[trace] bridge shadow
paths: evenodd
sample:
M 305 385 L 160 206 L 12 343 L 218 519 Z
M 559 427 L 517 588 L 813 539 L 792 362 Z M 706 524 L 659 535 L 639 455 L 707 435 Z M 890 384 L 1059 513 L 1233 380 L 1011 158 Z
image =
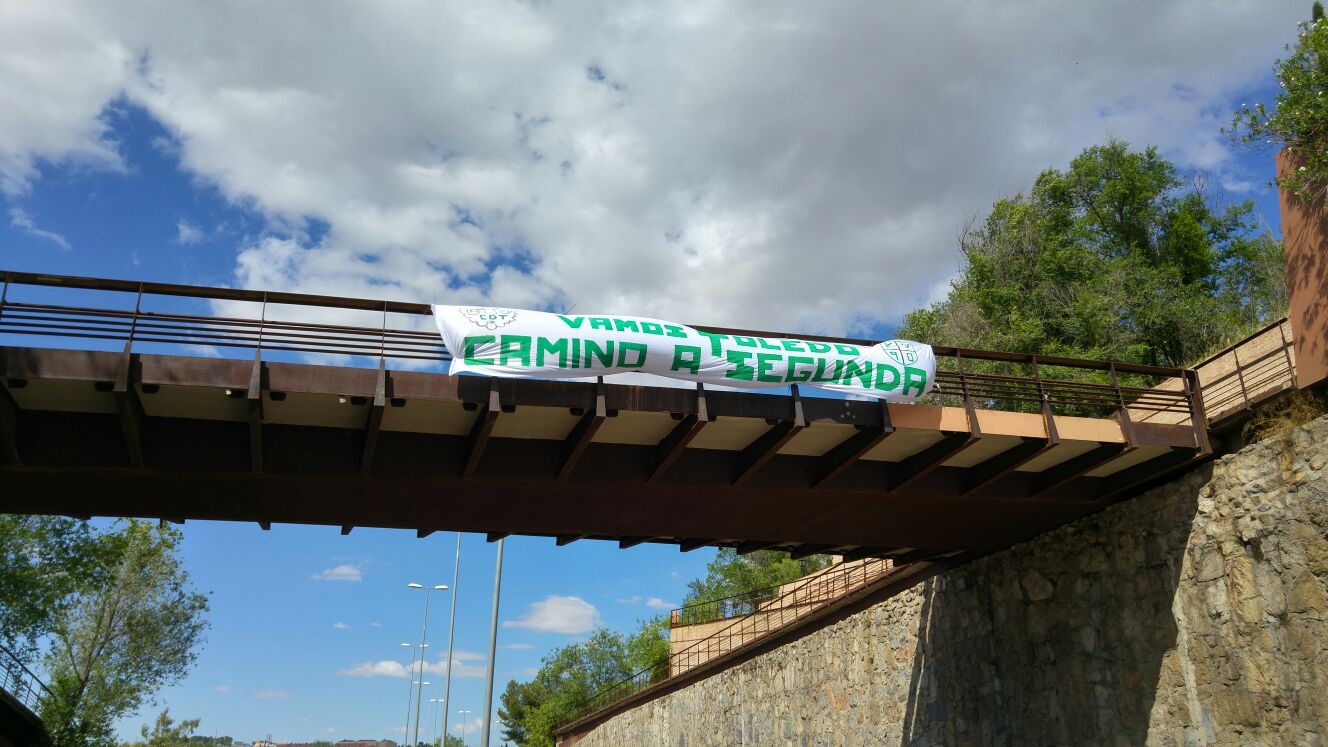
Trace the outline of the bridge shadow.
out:
M 1172 606 L 1197 504 L 1199 487 L 1207 482 L 1212 468 L 1206 466 L 1190 477 L 1013 548 L 930 579 L 923 585 L 915 652 L 901 729 L 901 745 L 1145 744 L 1160 677 L 1170 682 L 1177 672 L 1162 673 L 1165 654 L 1176 647 L 1178 629 Z

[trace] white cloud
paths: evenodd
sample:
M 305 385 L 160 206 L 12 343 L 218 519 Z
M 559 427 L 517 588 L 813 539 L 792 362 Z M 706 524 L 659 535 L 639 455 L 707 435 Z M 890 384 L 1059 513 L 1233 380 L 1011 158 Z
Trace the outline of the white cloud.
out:
M 521 306 L 572 305 L 585 312 L 633 312 L 692 322 L 838 332 L 890 320 L 923 302 L 955 266 L 955 233 L 966 218 L 1109 134 L 1157 146 L 1184 166 L 1211 169 L 1222 183 L 1241 184 L 1220 134 L 1231 97 L 1266 77 L 1305 9 L 1294 3 L 1123 0 L 1117 3 L 771 3 L 756 14 L 742 4 L 663 2 L 428 4 L 371 3 L 316 16 L 296 4 L 219 5 L 202 14 L 186 3 L 147 0 L 133 11 L 95 0 L 3 5 L 0 27 L 0 191 L 13 196 L 31 190 L 43 163 L 125 169 L 114 129 L 119 105 L 140 105 L 165 126 L 182 168 L 225 198 L 261 212 L 273 230 L 238 247 L 235 282 L 271 288 Z M 306 228 L 309 217 L 328 225 L 316 238 Z M 370 56 L 346 55 L 347 48 L 374 49 Z
M 179 219 L 177 222 L 177 242 L 186 245 L 197 243 L 202 240 L 204 235 L 201 229 L 193 225 L 185 219 Z
M 461 733 L 463 730 L 467 733 L 478 733 L 483 724 L 483 717 L 475 717 L 471 719 L 458 722 L 451 726 L 451 730 Z
M 379 677 L 405 678 L 412 673 L 412 666 L 395 660 L 380 660 L 363 662 L 335 672 L 340 676 L 364 677 L 368 678 Z M 453 662 L 455 677 L 482 677 L 485 673 L 485 657 L 479 653 L 462 650 L 456 650 Z M 442 675 L 447 673 L 446 652 L 442 652 L 435 661 L 424 663 L 425 674 Z
M 333 623 L 332 628 L 340 630 L 346 630 L 350 629 L 350 625 L 344 622 L 337 621 Z
M 289 699 L 293 696 L 288 691 L 267 690 L 254 691 L 254 698 L 265 700 L 284 699 Z
M 326 727 L 325 731 L 330 734 L 336 732 L 336 729 L 333 727 Z
M 214 686 L 213 691 L 219 693 L 230 693 L 233 689 L 231 685 L 222 684 Z
M 509 650 L 531 650 L 535 648 L 534 644 L 517 642 L 519 643 L 512 643 L 500 645 L 499 648 Z
M 382 628 L 383 624 L 377 621 L 373 621 L 369 623 L 370 627 L 378 628 Z
M 345 564 L 326 569 L 318 573 L 312 575 L 310 579 L 325 581 L 342 581 L 357 582 L 362 580 L 362 573 L 360 567 L 353 565 Z
M 651 597 L 646 600 L 645 605 L 653 609 L 662 610 L 669 610 L 678 607 L 678 603 L 666 601 L 658 597 Z
M 501 624 L 506 628 L 525 628 L 543 632 L 561 633 L 574 635 L 588 632 L 601 622 L 597 608 L 579 597 L 551 595 L 544 600 L 532 603 L 528 612 L 516 620 L 506 620 Z
M 620 603 L 627 604 L 637 604 L 641 603 L 642 599 L 641 595 L 633 595 L 629 597 L 621 597 L 616 600 Z
M 39 228 L 35 225 L 30 215 L 21 208 L 15 207 L 10 209 L 10 225 L 31 236 L 53 243 L 66 250 L 70 249 L 70 244 L 63 236 L 57 233 Z
M 368 661 L 337 671 L 336 674 L 340 676 L 369 677 L 390 677 L 403 678 L 408 676 L 408 666 L 398 661 L 392 660 L 383 660 L 375 662 Z

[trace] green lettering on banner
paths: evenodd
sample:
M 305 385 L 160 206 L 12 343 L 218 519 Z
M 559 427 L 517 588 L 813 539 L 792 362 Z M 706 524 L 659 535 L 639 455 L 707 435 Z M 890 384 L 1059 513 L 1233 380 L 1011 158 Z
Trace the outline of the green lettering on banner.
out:
M 875 381 L 874 385 L 877 390 L 886 391 L 893 391 L 898 387 L 901 379 L 900 374 L 893 366 L 878 362 L 876 366 Z
M 801 346 L 803 343 L 801 341 L 788 339 L 782 339 L 782 344 L 784 349 L 793 352 L 807 352 Z
M 786 382 L 803 382 L 808 381 L 811 377 L 813 372 L 810 368 L 815 362 L 813 358 L 802 356 L 789 356 L 787 359 L 788 367 L 785 379 Z M 801 372 L 797 370 L 799 365 L 804 365 L 809 367 Z
M 901 393 L 905 396 L 909 396 L 909 392 L 912 387 L 916 386 L 918 396 L 921 396 L 925 391 L 927 380 L 927 372 L 923 369 L 906 366 L 904 369 L 904 385 Z
M 838 383 L 842 377 L 842 373 L 844 361 L 837 358 L 834 362 L 833 372 L 826 376 L 825 370 L 829 361 L 823 358 L 818 358 L 816 373 L 811 380 L 812 382 L 823 383 Z
M 566 324 L 573 329 L 578 329 L 584 321 L 584 317 L 569 317 L 561 315 L 557 316 Z
M 641 322 L 641 332 L 645 334 L 656 335 L 663 335 L 663 327 L 659 323 L 651 322 Z
M 667 331 L 666 336 L 685 339 L 689 336 L 683 327 L 675 325 L 664 325 L 664 329 Z
M 647 346 L 641 343 L 625 342 L 620 342 L 618 346 L 618 353 L 617 366 L 623 368 L 639 368 L 643 366 L 646 360 L 648 352 Z M 628 362 L 627 356 L 630 351 L 639 354 L 635 362 Z
M 581 353 L 580 338 L 572 338 L 571 368 L 581 368 Z
M 728 339 L 728 335 L 708 332 L 698 330 L 698 333 L 710 340 L 711 348 L 711 354 L 718 358 L 722 353 L 721 340 Z
M 727 361 L 735 367 L 725 372 L 726 378 L 740 379 L 749 381 L 753 380 L 754 370 L 753 366 L 747 365 L 747 361 L 752 357 L 751 353 L 733 350 L 727 350 Z
M 700 347 L 687 345 L 675 345 L 671 371 L 677 371 L 684 368 L 694 375 L 699 375 L 699 370 L 702 351 Z
M 775 383 L 781 383 L 781 378 L 777 375 L 770 373 L 773 365 L 782 360 L 782 355 L 774 353 L 757 353 L 757 380 L 762 382 Z
M 463 354 L 464 362 L 468 365 L 493 365 L 493 360 L 490 358 L 481 358 L 475 357 L 475 348 L 480 345 L 494 342 L 496 338 L 492 335 L 480 335 L 476 336 L 463 338 Z
M 734 343 L 740 346 L 754 348 L 758 346 L 754 337 L 734 336 L 733 339 Z
M 594 364 L 593 359 L 598 359 L 601 365 L 607 368 L 613 366 L 614 358 L 614 342 L 610 340 L 605 342 L 606 347 L 602 348 L 593 340 L 587 338 L 584 342 L 584 348 L 585 354 L 584 361 L 584 367 L 591 368 Z
M 844 375 L 842 380 L 842 384 L 848 386 L 853 386 L 853 379 L 857 379 L 863 388 L 871 388 L 872 384 L 872 362 L 868 361 L 860 365 L 857 361 L 850 360 L 846 362 Z
M 612 323 L 609 319 L 600 317 L 595 317 L 590 319 L 590 328 L 606 331 L 612 331 Z
M 536 367 L 544 367 L 546 353 L 550 355 L 557 355 L 557 368 L 563 368 L 569 367 L 567 363 L 569 342 L 568 338 L 559 338 L 555 340 L 539 337 L 536 341 Z
M 502 335 L 500 345 L 498 360 L 498 365 L 510 365 L 509 361 L 514 358 L 523 366 L 530 367 L 530 352 L 531 342 L 530 337 L 518 335 Z
M 770 350 L 779 350 L 782 348 L 778 345 L 773 343 L 769 340 L 765 338 L 756 338 L 758 345 L 762 348 Z
M 831 344 L 809 341 L 807 343 L 808 348 L 808 352 L 820 354 L 830 352 L 831 348 Z
M 841 344 L 835 344 L 834 346 L 837 352 L 842 355 L 855 356 L 859 355 L 859 352 L 857 348 L 851 345 Z
M 633 320 L 619 319 L 614 318 L 613 323 L 615 331 L 629 331 L 636 332 L 640 331 L 638 328 L 637 322 Z

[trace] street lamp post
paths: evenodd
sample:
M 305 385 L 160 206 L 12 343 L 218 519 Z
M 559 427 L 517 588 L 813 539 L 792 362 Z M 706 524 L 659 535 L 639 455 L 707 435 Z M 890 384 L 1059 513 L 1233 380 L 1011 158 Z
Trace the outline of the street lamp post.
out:
M 430 591 L 435 590 L 448 590 L 447 585 L 436 585 L 426 589 L 420 583 L 408 583 L 408 588 L 425 590 L 425 602 L 422 628 L 421 653 L 419 660 L 419 672 L 420 682 L 416 697 L 416 706 L 414 736 L 411 744 L 418 744 L 419 725 L 422 695 L 424 668 L 424 654 L 423 649 L 427 644 L 427 625 Z
M 438 718 L 439 712 L 443 710 L 444 699 L 440 698 L 431 698 L 428 702 L 440 704 L 435 708 L 435 718 L 431 720 L 431 726 L 430 731 L 429 744 L 433 744 L 437 728 Z
M 463 745 L 465 741 L 466 727 L 465 716 L 471 712 L 470 710 L 459 710 L 458 712 L 462 717 L 462 739 Z
M 410 723 L 410 713 L 414 692 L 414 682 L 409 682 L 408 687 L 407 716 L 402 738 L 408 738 Z M 423 655 L 423 648 L 416 647 L 409 643 L 402 642 L 400 646 L 412 649 L 412 660 L 408 672 L 412 672 L 415 667 L 415 649 L 419 648 L 421 658 Z
M 454 566 L 454 581 L 452 591 L 448 641 L 447 666 L 443 696 L 445 700 L 450 699 L 450 682 L 452 674 L 455 621 L 456 606 L 459 587 L 459 564 L 462 535 L 458 530 L 457 535 L 456 554 Z M 442 718 L 442 731 L 444 743 L 448 725 L 448 713 L 444 707 Z

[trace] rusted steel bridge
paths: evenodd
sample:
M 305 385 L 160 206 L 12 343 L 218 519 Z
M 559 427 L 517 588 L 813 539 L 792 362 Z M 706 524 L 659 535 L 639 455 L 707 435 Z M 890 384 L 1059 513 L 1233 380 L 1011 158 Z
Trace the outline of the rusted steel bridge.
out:
M 1004 547 L 1093 511 L 1213 453 L 1199 374 L 1193 370 L 940 347 L 937 403 L 906 405 L 805 396 L 796 389 L 776 394 L 570 381 L 499 379 L 445 374 L 449 353 L 429 323 L 426 304 L 13 272 L 4 272 L 0 323 L 0 511 L 74 515 L 275 522 L 407 528 L 424 535 L 439 530 L 550 536 L 561 545 L 585 538 L 617 541 L 623 548 L 647 542 L 676 544 L 683 551 L 709 545 L 788 549 L 796 556 L 827 551 L 857 557 L 892 556 L 897 562 Z M 872 341 L 703 327 L 707 331 L 865 344 Z

